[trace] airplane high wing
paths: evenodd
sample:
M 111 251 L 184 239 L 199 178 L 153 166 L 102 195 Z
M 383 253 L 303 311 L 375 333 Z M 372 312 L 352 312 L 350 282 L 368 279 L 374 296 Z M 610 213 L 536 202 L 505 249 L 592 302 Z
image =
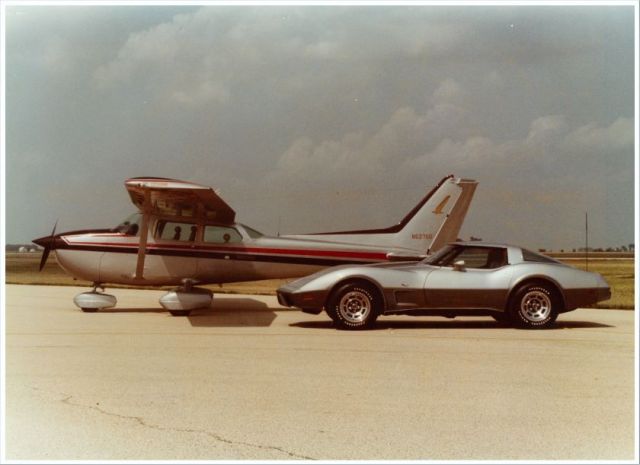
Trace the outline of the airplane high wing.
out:
M 235 221 L 236 212 L 210 187 L 166 178 L 140 177 L 125 180 L 125 187 L 137 211 L 114 229 L 73 231 L 56 235 L 55 228 L 50 235 L 33 241 L 45 249 L 41 263 L 43 268 L 50 251 L 55 250 L 59 265 L 72 276 L 94 283 L 94 291 L 80 294 L 73 301 L 84 311 L 95 311 L 115 305 L 115 297 L 96 290 L 105 283 L 150 286 L 176 285 L 180 287 L 160 298 L 160 303 L 174 315 L 186 315 L 193 309 L 209 307 L 212 297 L 211 291 L 193 286 L 198 285 L 305 276 L 330 266 L 345 264 L 369 264 L 383 261 L 416 260 L 435 251 L 447 242 L 455 242 L 478 182 L 449 175 L 428 192 L 400 222 L 389 228 L 271 237 Z
M 148 178 L 140 177 L 127 180 L 125 186 L 133 203 L 142 214 L 146 209 L 144 200 L 148 197 L 150 204 L 150 214 L 185 217 L 199 217 L 222 224 L 232 224 L 235 219 L 235 212 L 212 188 L 191 183 L 164 178 Z

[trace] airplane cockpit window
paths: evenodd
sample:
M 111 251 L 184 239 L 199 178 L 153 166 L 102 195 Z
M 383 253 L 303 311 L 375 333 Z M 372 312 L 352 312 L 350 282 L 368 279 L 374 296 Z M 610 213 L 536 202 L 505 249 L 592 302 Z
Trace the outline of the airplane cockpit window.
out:
M 139 232 L 140 224 L 143 216 L 139 213 L 133 213 L 112 230 L 114 232 L 119 232 L 128 235 L 133 236 L 137 236 Z
M 158 222 L 156 230 L 156 238 L 163 240 L 186 241 L 195 241 L 197 232 L 197 226 L 192 223 L 186 223 L 163 220 Z
M 204 235 L 204 241 L 212 243 L 237 243 L 242 242 L 242 237 L 235 228 L 228 227 L 224 226 L 205 226 Z

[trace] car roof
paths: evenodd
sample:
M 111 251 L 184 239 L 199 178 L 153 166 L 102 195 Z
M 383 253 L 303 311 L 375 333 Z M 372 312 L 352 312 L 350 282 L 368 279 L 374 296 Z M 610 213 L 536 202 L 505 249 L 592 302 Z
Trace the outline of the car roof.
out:
M 494 248 L 496 247 L 505 248 L 509 248 L 511 247 L 519 249 L 523 247 L 515 246 L 510 244 L 500 243 L 494 243 L 478 241 L 458 241 L 450 243 L 453 245 L 471 246 L 484 247 L 490 247 Z

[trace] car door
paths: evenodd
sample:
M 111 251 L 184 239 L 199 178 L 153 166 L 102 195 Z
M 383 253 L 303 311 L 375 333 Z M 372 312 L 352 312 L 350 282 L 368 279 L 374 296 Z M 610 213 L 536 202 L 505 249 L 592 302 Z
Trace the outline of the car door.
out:
M 451 254 L 428 275 L 425 282 L 425 299 L 428 307 L 440 309 L 447 308 L 482 309 L 503 309 L 505 303 L 512 271 L 508 264 L 506 248 L 497 247 L 459 246 L 459 250 Z

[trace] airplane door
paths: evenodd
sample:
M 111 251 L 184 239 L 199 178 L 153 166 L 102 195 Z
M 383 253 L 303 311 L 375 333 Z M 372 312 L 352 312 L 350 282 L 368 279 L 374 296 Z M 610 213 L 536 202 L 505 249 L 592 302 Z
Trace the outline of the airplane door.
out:
M 511 276 L 513 272 L 512 268 L 507 266 L 506 249 L 496 249 L 485 247 L 470 247 L 451 259 L 451 262 L 432 271 L 427 277 L 425 283 L 425 299 L 428 307 L 441 309 L 448 308 L 482 309 L 503 308 L 506 297 Z M 464 260 L 465 265 L 457 269 L 452 264 Z
M 238 255 L 242 248 L 242 237 L 238 231 L 234 228 L 229 226 L 215 225 L 205 225 L 203 233 L 202 249 L 197 262 L 197 274 L 199 279 L 210 282 L 233 282 L 239 280 L 237 263 Z
M 191 222 L 159 220 L 155 234 L 155 240 L 148 243 L 144 266 L 144 277 L 151 280 L 164 276 L 181 279 L 188 278 L 195 278 L 197 269 L 196 242 L 197 225 Z

